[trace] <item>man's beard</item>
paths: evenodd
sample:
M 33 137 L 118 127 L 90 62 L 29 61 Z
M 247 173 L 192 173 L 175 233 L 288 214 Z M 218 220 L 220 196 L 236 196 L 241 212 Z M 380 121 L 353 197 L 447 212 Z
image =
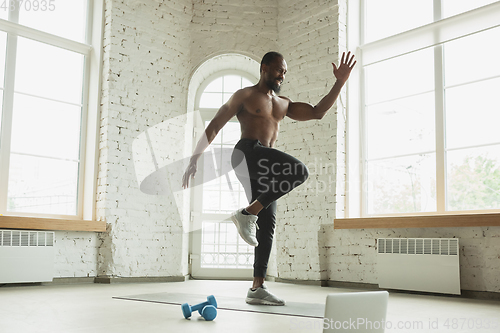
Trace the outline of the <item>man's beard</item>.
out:
M 280 94 L 279 93 L 281 89 L 281 85 L 277 83 L 276 82 L 277 79 L 275 79 L 275 80 L 267 82 L 268 87 L 273 90 L 276 94 Z

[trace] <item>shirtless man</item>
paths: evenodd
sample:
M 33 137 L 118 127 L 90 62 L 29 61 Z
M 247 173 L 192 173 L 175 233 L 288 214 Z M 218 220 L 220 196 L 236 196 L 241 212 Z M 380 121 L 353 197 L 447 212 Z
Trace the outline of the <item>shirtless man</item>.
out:
M 276 218 L 276 200 L 304 182 L 308 176 L 307 168 L 302 162 L 291 156 L 273 148 L 278 136 L 280 121 L 286 116 L 299 121 L 322 119 L 338 97 L 356 62 L 353 55 L 343 53 L 339 67 L 332 63 L 336 81 L 329 93 L 316 105 L 292 101 L 288 98 L 277 95 L 287 72 L 287 65 L 282 55 L 276 52 L 269 52 L 262 59 L 260 70 L 260 80 L 256 85 L 238 90 L 219 110 L 205 130 L 206 137 L 199 140 L 182 180 L 184 189 L 189 186 L 189 179 L 195 175 L 197 168 L 197 160 L 212 141 L 223 126 L 235 115 L 241 124 L 241 140 L 236 144 L 231 159 L 232 164 L 250 202 L 248 206 L 233 213 L 230 217 L 236 226 L 241 237 L 250 245 L 255 246 L 254 278 L 252 287 L 247 294 L 246 302 L 250 304 L 284 305 L 285 302 L 269 292 L 264 284 L 269 256 L 271 251 Z

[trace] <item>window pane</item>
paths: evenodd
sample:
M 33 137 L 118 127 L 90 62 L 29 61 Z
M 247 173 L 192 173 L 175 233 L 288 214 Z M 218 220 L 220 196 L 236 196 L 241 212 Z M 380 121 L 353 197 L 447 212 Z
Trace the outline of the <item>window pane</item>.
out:
M 429 154 L 425 155 L 419 155 L 375 161 L 367 163 L 367 181 L 366 186 L 367 192 L 368 214 L 384 214 L 399 213 L 428 212 L 436 210 L 436 205 L 435 154 Z
M 365 43 L 380 39 L 433 22 L 433 0 L 370 0 L 365 2 L 366 9 Z
M 249 87 L 249 86 L 253 86 L 254 84 L 250 81 L 245 78 L 242 78 L 242 88 Z
M 499 1 L 497 0 L 473 0 L 475 1 L 467 0 L 442 0 L 442 4 L 443 16 L 444 18 L 459 14 L 477 8 Z
M 227 191 L 221 191 L 221 203 L 222 201 L 224 207 L 221 207 L 221 211 L 227 212 L 226 211 L 232 212 L 242 207 L 239 206 L 239 192 L 232 190 L 240 188 L 236 185 L 237 186 L 232 186 L 231 190 Z M 234 173 L 235 172 L 231 172 L 236 180 L 236 184 L 238 184 L 239 184 Z M 222 183 L 228 185 L 227 181 Z
M 2 120 L 3 114 L 2 116 L 3 106 L 3 98 L 4 76 L 5 65 L 6 47 L 6 42 L 7 34 L 4 32 L 0 32 L 0 138 L 1 136 L 2 124 Z M 0 14 L 4 11 L 0 10 Z M 1 15 L 0 18 L 2 18 Z
M 223 98 L 221 93 L 210 93 L 204 92 L 201 96 L 200 100 L 200 104 L 199 107 L 202 108 L 220 108 L 223 104 Z
M 480 148 L 459 150 L 448 152 L 447 157 L 447 209 L 452 211 L 459 210 L 500 209 L 500 145 L 496 145 Z
M 7 34 L 5 32 L 1 31 L 0 32 L 0 88 L 4 88 L 4 77 L 6 53 Z M 1 8 L 0 11 L 1 13 Z
M 500 27 L 497 27 L 459 39 L 444 44 L 445 82 L 447 86 L 463 83 L 494 76 L 500 75 L 500 42 Z
M 253 265 L 253 257 L 254 249 L 250 246 L 244 243 L 239 236 L 236 228 L 232 222 L 221 222 L 203 221 L 202 226 L 202 240 L 201 267 L 220 268 L 251 268 Z
M 219 131 L 215 138 L 213 140 L 211 144 L 208 149 L 212 149 L 214 146 L 212 145 L 218 145 L 222 144 L 222 133 L 226 132 L 225 131 L 225 126 L 223 129 Z M 209 125 L 210 121 L 205 121 L 205 128 Z
M 224 77 L 224 92 L 227 93 L 233 93 L 240 89 L 241 89 L 241 76 L 231 75 L 227 75 L 225 76 Z
M 66 102 L 78 104 L 82 104 L 82 90 L 83 68 L 84 56 L 80 54 L 42 43 L 23 38 L 19 38 L 16 65 L 16 72 L 15 89 L 16 91 Z
M 204 92 L 222 92 L 222 77 L 219 77 L 213 81 L 205 88 Z
M 226 148 L 233 146 L 238 142 L 241 136 L 240 125 L 238 122 L 228 122 L 224 127 L 224 131 L 223 142 L 225 145 L 229 144 Z
M 205 154 L 203 161 L 203 189 L 209 191 L 220 191 L 220 178 L 218 177 L 219 173 L 219 169 L 218 169 L 216 164 L 215 157 L 212 150 L 210 150 L 211 154 Z
M 229 100 L 233 93 L 224 93 L 223 96 L 223 104 L 224 104 Z
M 246 199 L 243 201 L 240 199 L 245 198 L 244 191 L 230 163 L 233 146 L 239 139 L 240 134 L 239 123 L 235 122 L 228 122 L 219 132 L 217 136 L 220 140 L 214 140 L 207 149 L 212 154 L 205 154 L 203 162 L 203 213 L 230 213 L 244 205 L 247 204 Z M 209 122 L 207 120 L 204 125 L 207 126 Z
M 213 174 L 214 175 L 212 172 L 210 175 L 208 173 L 204 172 L 204 179 L 212 179 L 212 180 L 203 184 L 203 189 L 207 191 L 219 191 L 220 189 L 220 184 L 219 179 L 220 178 L 213 179 Z M 208 178 L 206 177 L 208 176 L 212 176 L 212 177 Z
M 50 0 L 42 1 L 28 0 L 23 2 L 17 2 L 20 4 L 19 23 L 26 26 L 66 38 L 81 42 L 85 42 L 85 34 L 87 7 L 87 0 L 81 0 L 60 1 Z
M 412 154 L 422 152 L 435 151 L 435 127 L 434 104 L 434 93 L 430 93 L 366 107 L 367 152 L 368 159 Z
M 75 215 L 77 211 L 77 186 L 78 166 L 78 162 L 65 161 L 29 156 L 18 155 L 13 153 L 10 158 L 10 165 L 8 189 L 8 211 L 13 212 L 38 213 L 49 214 Z
M 1 137 L 2 124 L 3 110 L 3 90 L 0 90 L 0 139 Z
M 79 158 L 81 115 L 81 107 L 53 101 L 19 94 L 15 94 L 14 101 L 12 136 L 11 148 L 12 152 L 73 160 L 78 162 Z
M 205 191 L 204 189 L 203 196 L 203 212 L 206 213 L 219 212 L 220 202 L 220 192 L 218 191 Z
M 369 105 L 375 103 L 394 99 L 434 90 L 434 62 L 433 57 L 434 53 L 432 48 L 429 48 L 384 61 L 365 67 L 366 87 L 366 104 Z
M 0 8 L 0 19 L 8 20 L 9 13 L 9 9 L 6 1 L 2 8 Z
M 497 125 L 500 124 L 500 105 L 498 102 L 498 94 L 500 91 L 500 78 L 497 79 L 487 80 L 472 84 L 460 86 L 454 88 L 446 89 L 446 136 L 447 148 L 456 148 L 500 142 L 500 132 Z

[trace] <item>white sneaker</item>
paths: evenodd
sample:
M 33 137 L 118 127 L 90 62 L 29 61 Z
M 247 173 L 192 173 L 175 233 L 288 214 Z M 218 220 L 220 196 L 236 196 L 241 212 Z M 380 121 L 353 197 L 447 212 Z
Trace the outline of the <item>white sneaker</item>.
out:
M 285 305 L 285 300 L 280 299 L 270 292 L 269 292 L 267 288 L 264 284 L 258 288 L 254 291 L 251 289 L 248 290 L 246 301 L 247 304 L 260 305 L 268 305 L 281 306 Z
M 242 209 L 236 211 L 231 214 L 231 219 L 236 226 L 239 234 L 245 242 L 254 247 L 258 246 L 258 242 L 256 236 L 256 230 L 258 227 L 256 222 L 258 218 L 256 215 L 246 215 L 242 213 Z

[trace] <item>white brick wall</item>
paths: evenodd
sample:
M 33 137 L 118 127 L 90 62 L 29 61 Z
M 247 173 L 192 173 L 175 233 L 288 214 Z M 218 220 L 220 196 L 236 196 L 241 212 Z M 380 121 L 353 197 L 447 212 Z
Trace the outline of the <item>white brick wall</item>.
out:
M 180 276 L 187 273 L 187 237 L 182 228 L 182 221 L 186 213 L 184 205 L 178 206 L 172 195 L 157 196 L 144 194 L 139 189 L 132 157 L 132 143 L 139 134 L 159 123 L 185 113 L 187 88 L 189 76 L 189 36 L 188 29 L 191 16 L 190 1 L 170 1 L 166 2 L 150 1 L 133 2 L 112 0 L 106 2 L 106 20 L 101 129 L 97 215 L 108 222 L 108 233 L 100 235 L 97 268 L 97 275 L 118 276 Z M 184 153 L 182 136 L 169 132 L 152 144 L 163 148 L 171 158 L 182 159 Z M 186 124 L 178 124 L 181 128 Z
M 318 233 L 322 224 L 332 220 L 335 216 L 336 169 L 330 166 L 337 164 L 337 123 L 336 106 L 320 121 L 296 122 L 286 118 L 282 125 L 277 147 L 303 161 L 310 168 L 310 176 L 307 182 L 281 199 L 278 204 L 277 247 L 278 277 L 286 279 L 311 280 L 320 280 L 320 273 Z M 282 94 L 294 100 L 316 104 L 331 88 L 335 80 L 332 69 L 332 62 L 338 63 L 338 5 L 333 1 L 279 1 L 279 19 L 278 23 L 280 50 L 288 63 L 288 72 Z
M 432 238 L 436 237 L 451 238 L 456 237 L 460 239 L 460 269 L 461 289 L 467 290 L 499 292 L 500 288 L 499 249 L 500 227 L 454 228 L 428 228 L 406 229 L 390 229 L 334 230 L 332 225 L 322 227 L 320 238 L 324 241 L 320 250 L 321 266 L 324 272 L 322 276 L 329 280 L 335 281 L 358 282 L 377 284 L 378 280 L 376 266 L 376 238 L 391 237 L 407 237 L 411 238 L 426 237 Z
M 232 52 L 240 53 L 260 60 L 265 53 L 277 49 L 277 23 L 278 9 L 276 1 L 256 0 L 241 1 L 219 0 L 193 0 L 193 16 L 191 20 L 191 55 L 192 63 L 196 65 L 217 54 Z
M 87 232 L 56 232 L 54 245 L 55 257 L 54 269 L 55 273 L 54 277 L 60 278 L 75 277 L 96 277 L 96 262 L 98 247 L 98 238 L 95 233 Z
M 193 64 L 197 64 L 208 57 L 220 53 L 232 51 L 260 59 L 268 51 L 276 49 L 278 40 L 277 25 L 278 7 L 276 1 L 256 0 L 241 1 L 221 0 L 193 0 L 193 15 L 191 27 L 191 57 Z

